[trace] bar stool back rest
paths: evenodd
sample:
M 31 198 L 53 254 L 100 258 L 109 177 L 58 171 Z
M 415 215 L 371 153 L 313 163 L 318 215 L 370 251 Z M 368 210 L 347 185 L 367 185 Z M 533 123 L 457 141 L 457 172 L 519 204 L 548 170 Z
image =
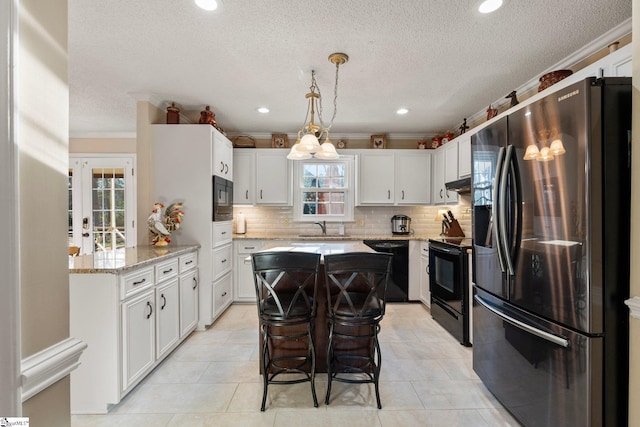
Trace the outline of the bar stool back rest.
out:
M 313 340 L 313 322 L 316 314 L 317 286 L 320 258 L 320 254 L 289 252 L 260 252 L 252 254 L 252 263 L 262 341 L 261 358 L 261 368 L 263 379 L 263 395 L 261 411 L 265 410 L 268 386 L 272 384 L 292 384 L 310 381 L 314 406 L 318 407 L 315 389 L 315 350 Z M 274 349 L 274 341 L 281 343 L 287 342 L 292 344 L 288 349 L 296 349 L 292 352 L 284 352 Z M 280 379 L 279 374 L 302 374 L 302 378 L 298 375 L 290 379 Z
M 325 268 L 327 279 L 327 300 L 330 304 L 329 317 L 353 318 L 357 319 L 377 317 L 383 317 L 385 310 L 385 295 L 391 266 L 392 254 L 372 253 L 347 253 L 349 254 L 329 255 L 325 256 Z
M 319 269 L 319 263 L 320 255 L 306 253 L 274 252 L 254 253 L 252 259 L 255 281 L 256 293 L 259 297 L 259 304 L 258 308 L 260 317 L 267 316 L 274 320 L 284 320 L 301 317 L 305 318 L 314 317 L 316 313 L 317 274 Z
M 325 276 L 327 287 L 328 313 L 330 331 L 327 354 L 327 367 L 328 381 L 324 404 L 329 404 L 333 380 L 348 383 L 374 383 L 377 406 L 381 410 L 379 387 L 381 356 L 378 334 L 385 309 L 385 294 L 390 275 L 393 255 L 389 253 L 349 253 L 345 254 L 328 255 L 324 256 Z

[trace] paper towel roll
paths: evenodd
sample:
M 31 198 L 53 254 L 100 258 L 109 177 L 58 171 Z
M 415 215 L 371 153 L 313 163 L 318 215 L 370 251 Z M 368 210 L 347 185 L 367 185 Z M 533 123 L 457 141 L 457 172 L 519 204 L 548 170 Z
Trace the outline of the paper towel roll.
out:
M 236 233 L 239 234 L 245 234 L 246 230 L 246 228 L 245 217 L 243 213 L 239 213 L 237 216 L 236 225 Z

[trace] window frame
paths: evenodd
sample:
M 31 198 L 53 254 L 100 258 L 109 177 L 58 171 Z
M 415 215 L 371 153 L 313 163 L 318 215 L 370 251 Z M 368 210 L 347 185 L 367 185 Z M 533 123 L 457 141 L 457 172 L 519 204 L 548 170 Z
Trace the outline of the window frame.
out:
M 299 222 L 313 222 L 317 221 L 336 222 L 354 222 L 355 193 L 355 156 L 349 155 L 341 155 L 338 159 L 332 160 L 312 158 L 313 159 L 295 161 L 294 166 L 293 195 L 293 207 L 294 221 Z M 310 191 L 303 186 L 304 182 L 304 166 L 311 164 L 316 165 L 321 164 L 329 165 L 334 164 L 343 164 L 345 169 L 344 176 L 345 183 L 344 190 L 344 213 L 340 215 L 334 214 L 303 214 L 304 204 L 303 193 Z

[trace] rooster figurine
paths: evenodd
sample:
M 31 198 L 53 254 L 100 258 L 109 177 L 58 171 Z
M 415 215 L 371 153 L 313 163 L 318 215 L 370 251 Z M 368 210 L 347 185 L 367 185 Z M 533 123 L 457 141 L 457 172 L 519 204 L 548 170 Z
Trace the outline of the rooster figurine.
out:
M 149 230 L 154 236 L 154 237 L 150 244 L 157 246 L 166 246 L 171 241 L 169 237 L 171 233 L 179 228 L 184 212 L 182 211 L 183 203 L 176 203 L 172 204 L 163 211 L 164 205 L 158 202 L 154 204 L 154 208 L 148 219 Z

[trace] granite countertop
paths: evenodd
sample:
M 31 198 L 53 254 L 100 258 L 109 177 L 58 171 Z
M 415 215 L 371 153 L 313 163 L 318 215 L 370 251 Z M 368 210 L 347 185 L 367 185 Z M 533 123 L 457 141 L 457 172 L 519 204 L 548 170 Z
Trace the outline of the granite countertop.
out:
M 324 236 L 320 234 L 315 235 L 305 234 L 295 234 L 287 235 L 280 234 L 278 235 L 266 233 L 247 233 L 245 234 L 233 234 L 233 239 L 275 240 L 292 241 L 352 241 L 375 240 L 416 240 L 427 241 L 435 236 L 426 234 L 410 234 L 406 235 L 384 234 L 377 234 L 373 235 L 367 234 L 353 234 L 343 235 L 329 234 Z
M 91 255 L 82 255 L 74 257 L 69 257 L 69 274 L 90 274 L 101 273 L 118 274 L 134 268 L 145 266 L 166 259 L 177 256 L 197 250 L 201 246 L 197 245 L 185 245 L 183 246 L 168 246 L 164 247 L 146 246 L 141 246 L 102 252 L 97 252 Z
M 335 242 L 319 242 L 315 243 L 311 242 L 304 243 L 300 242 L 287 245 L 270 244 L 263 248 L 262 248 L 260 252 L 270 251 L 283 252 L 298 252 L 317 253 L 324 257 L 324 255 L 348 253 L 351 252 L 374 252 L 376 251 L 360 242 L 354 241 L 344 242 L 337 241 Z

